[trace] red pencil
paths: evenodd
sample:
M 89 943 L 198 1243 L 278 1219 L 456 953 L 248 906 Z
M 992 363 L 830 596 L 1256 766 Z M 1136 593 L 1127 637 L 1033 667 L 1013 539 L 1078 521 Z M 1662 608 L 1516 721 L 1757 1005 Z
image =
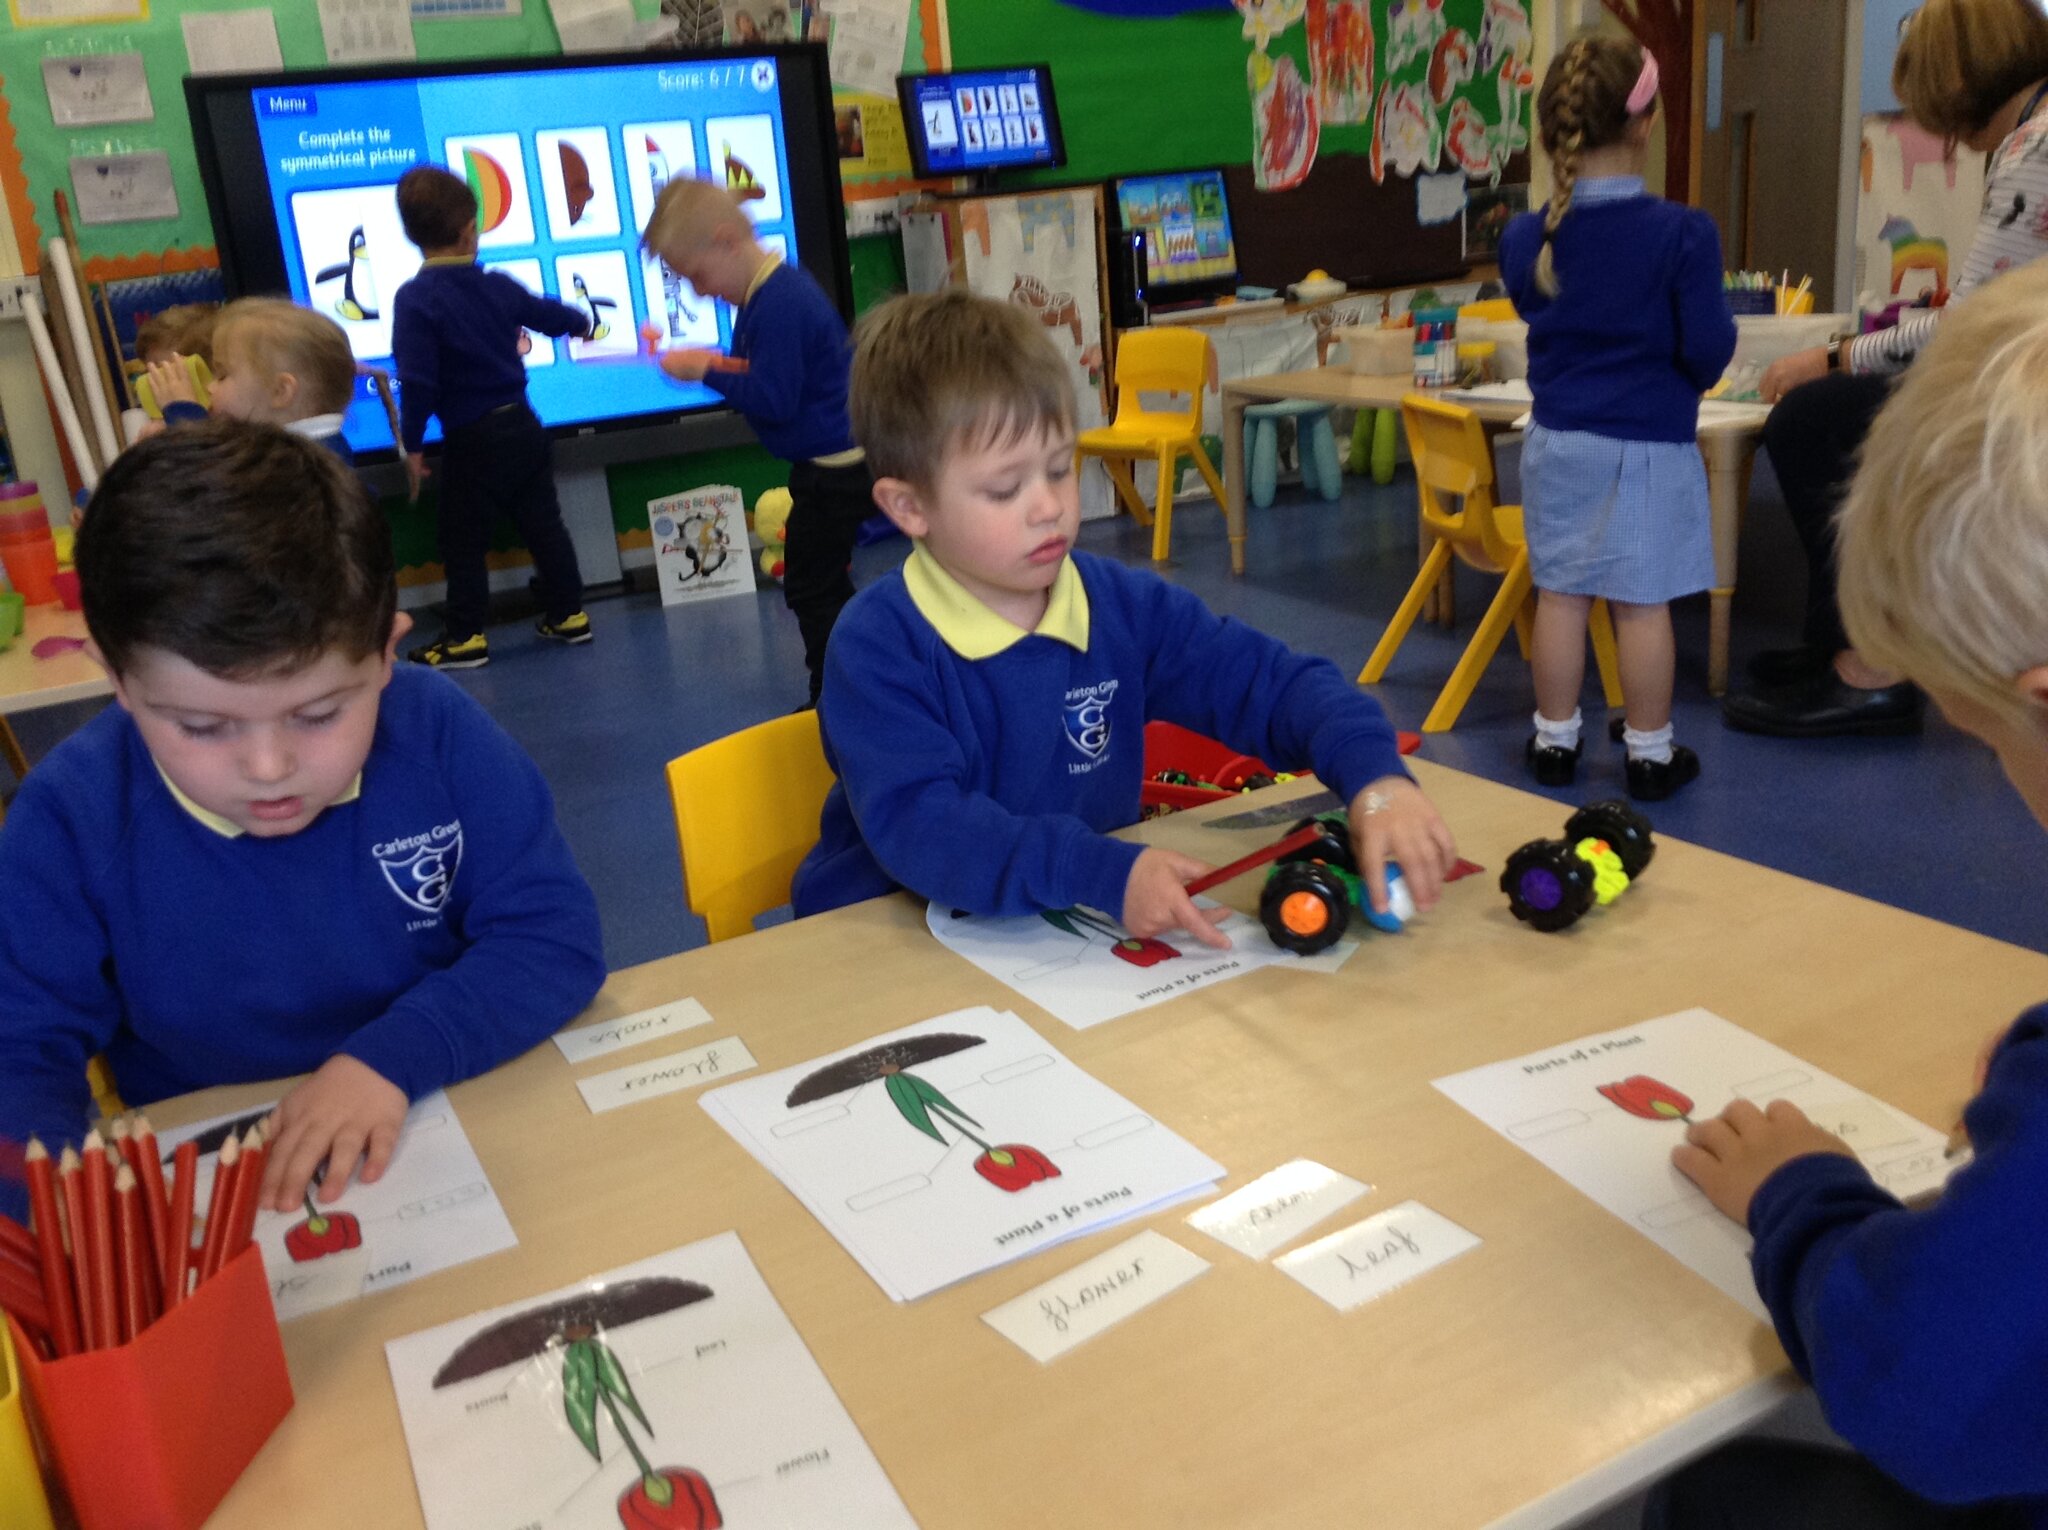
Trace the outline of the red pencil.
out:
M 223 1264 L 235 1258 L 251 1241 L 259 1203 L 267 1148 L 261 1124 L 257 1123 L 245 1134 L 235 1199 L 231 1209 L 221 1258 Z
M 231 1133 L 220 1146 L 208 1204 L 199 1268 L 198 1282 L 203 1283 L 219 1266 L 227 1232 L 228 1213 L 232 1202 L 240 1155 L 240 1142 Z
M 58 1177 L 62 1212 L 69 1235 L 71 1271 L 80 1325 L 82 1349 L 89 1350 L 99 1347 L 98 1312 L 92 1298 L 85 1231 L 87 1222 L 84 1200 L 85 1178 L 78 1153 L 67 1145 L 60 1155 Z
M 198 1153 L 197 1141 L 187 1140 L 174 1151 L 174 1176 L 168 1222 L 169 1240 L 165 1251 L 167 1261 L 164 1284 L 164 1309 L 168 1310 L 176 1306 L 186 1294 L 191 1266 L 191 1240 Z
M 111 1168 L 117 1169 L 121 1163 L 130 1163 L 130 1143 L 132 1127 L 129 1116 L 124 1114 L 113 1118 L 109 1124 L 107 1148 Z
M 100 1348 L 109 1348 L 119 1343 L 119 1308 L 112 1222 L 112 1178 L 100 1134 L 95 1130 L 88 1133 L 81 1156 L 85 1204 L 85 1264 Z
M 142 1210 L 139 1182 L 131 1164 L 123 1162 L 114 1179 L 114 1194 L 117 1259 L 121 1304 L 119 1320 L 121 1339 L 124 1344 L 146 1329 L 153 1317 L 153 1287 L 145 1216 Z
M 143 1205 L 159 1278 L 168 1264 L 169 1209 L 160 1151 L 155 1134 L 146 1116 L 137 1113 L 134 1122 L 133 1140 L 139 1184 L 144 1196 Z
M 12 1314 L 28 1327 L 44 1333 L 50 1330 L 50 1317 L 39 1279 L 10 1265 L 0 1265 L 0 1308 Z
M 39 1268 L 39 1254 L 36 1238 L 28 1230 L 4 1214 L 0 1214 L 0 1263 L 10 1260 L 30 1270 Z
M 78 1353 L 82 1344 L 71 1273 L 66 1256 L 63 1230 L 57 1207 L 58 1200 L 54 1167 L 45 1146 L 32 1136 L 25 1151 L 26 1174 L 40 1257 L 40 1272 L 44 1297 L 52 1320 L 50 1331 L 59 1359 Z

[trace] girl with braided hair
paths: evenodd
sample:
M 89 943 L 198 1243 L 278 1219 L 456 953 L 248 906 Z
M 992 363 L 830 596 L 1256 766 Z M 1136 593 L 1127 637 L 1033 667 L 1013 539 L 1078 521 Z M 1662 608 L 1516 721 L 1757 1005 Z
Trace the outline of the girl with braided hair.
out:
M 1529 377 L 1535 405 L 1522 456 L 1524 517 L 1537 603 L 1532 649 L 1537 708 L 1524 758 L 1538 783 L 1571 785 L 1579 758 L 1586 633 L 1592 600 L 1604 597 L 1613 611 L 1626 711 L 1627 791 L 1640 800 L 1661 800 L 1699 775 L 1698 757 L 1671 739 L 1674 642 L 1667 602 L 1713 584 L 1708 486 L 1696 443 L 1698 396 L 1717 381 L 1733 353 L 1736 331 L 1724 298 L 1718 234 L 1706 214 L 1647 195 L 1642 177 L 1657 104 L 1658 66 L 1645 49 L 1626 39 L 1587 35 L 1568 44 L 1547 71 L 1536 105 L 1540 140 L 1552 164 L 1555 191 L 1545 208 L 1513 219 L 1500 245 L 1503 280 L 1528 328 Z

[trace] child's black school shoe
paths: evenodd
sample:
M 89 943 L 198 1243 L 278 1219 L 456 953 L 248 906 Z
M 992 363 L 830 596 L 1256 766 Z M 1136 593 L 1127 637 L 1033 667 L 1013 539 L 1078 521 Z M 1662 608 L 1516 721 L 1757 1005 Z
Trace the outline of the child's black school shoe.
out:
M 544 617 L 536 622 L 535 631 L 544 638 L 568 645 L 578 645 L 592 642 L 593 632 L 587 613 L 579 611 L 559 622 L 551 622 Z
M 489 663 L 488 641 L 481 633 L 460 639 L 442 638 L 434 642 L 409 650 L 409 660 L 439 669 L 469 669 L 483 667 Z
M 1576 745 L 1570 749 L 1541 745 L 1537 736 L 1531 735 L 1525 749 L 1525 761 L 1528 769 L 1538 784 L 1548 787 L 1561 787 L 1573 784 L 1577 766 L 1581 753 L 1581 747 Z
M 1700 762 L 1695 752 L 1684 745 L 1674 745 L 1669 762 L 1630 758 L 1626 764 L 1626 786 L 1628 797 L 1640 801 L 1662 801 L 1700 775 Z

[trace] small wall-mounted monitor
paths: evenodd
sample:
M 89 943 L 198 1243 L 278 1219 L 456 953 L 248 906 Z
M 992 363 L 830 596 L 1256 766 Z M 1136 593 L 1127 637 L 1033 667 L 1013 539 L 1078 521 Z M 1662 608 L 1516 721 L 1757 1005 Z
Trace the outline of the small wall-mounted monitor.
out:
M 1067 162 L 1049 66 L 1030 65 L 996 69 L 898 76 L 898 92 L 906 124 L 914 170 L 920 178 L 970 176 L 988 186 L 1002 170 L 1058 168 Z
M 1121 231 L 1144 234 L 1147 278 L 1145 298 L 1152 307 L 1199 301 L 1233 291 L 1239 282 L 1238 258 L 1222 172 L 1216 168 L 1116 178 L 1113 184 L 1114 217 Z

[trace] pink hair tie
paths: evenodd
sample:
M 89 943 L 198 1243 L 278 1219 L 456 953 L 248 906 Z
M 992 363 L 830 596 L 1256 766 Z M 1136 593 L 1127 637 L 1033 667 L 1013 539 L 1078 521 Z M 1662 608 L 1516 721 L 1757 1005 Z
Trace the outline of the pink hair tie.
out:
M 1659 68 L 1654 56 L 1646 47 L 1644 51 L 1642 69 L 1627 99 L 1626 106 L 1628 116 L 1640 116 L 1651 108 L 1657 96 L 1660 82 Z

